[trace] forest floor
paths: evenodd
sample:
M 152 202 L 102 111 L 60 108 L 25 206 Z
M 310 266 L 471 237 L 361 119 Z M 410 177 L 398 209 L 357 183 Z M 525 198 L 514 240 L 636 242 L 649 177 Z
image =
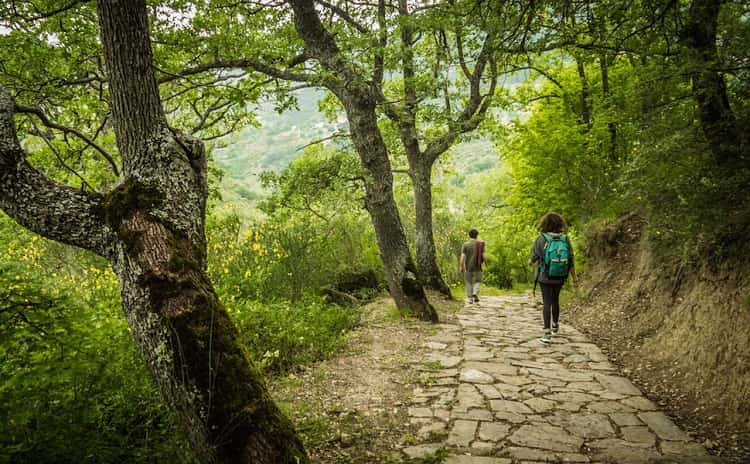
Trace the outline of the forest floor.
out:
M 361 325 L 349 335 L 347 347 L 339 356 L 272 382 L 273 394 L 297 426 L 314 461 L 326 464 L 404 463 L 505 464 L 525 462 L 645 462 L 680 463 L 727 462 L 707 455 L 700 436 L 692 437 L 675 425 L 658 404 L 644 397 L 585 335 L 565 325 L 551 346 L 539 343 L 538 310 L 529 295 L 483 298 L 481 303 L 464 308 L 462 303 L 436 298 L 441 324 L 431 325 L 400 317 L 389 299 L 378 300 L 364 309 Z
M 420 382 L 420 373 L 414 370 L 413 366 L 423 360 L 427 350 L 423 340 L 437 332 L 437 326 L 401 316 L 391 299 L 384 297 L 376 300 L 361 309 L 360 325 L 348 335 L 348 343 L 342 352 L 335 357 L 271 382 L 272 394 L 296 425 L 312 458 L 317 462 L 328 464 L 353 464 L 402 463 L 400 448 L 416 443 L 417 424 L 410 424 L 408 410 L 414 385 Z M 455 320 L 455 313 L 463 307 L 463 303 L 447 300 L 434 293 L 430 298 L 443 321 Z

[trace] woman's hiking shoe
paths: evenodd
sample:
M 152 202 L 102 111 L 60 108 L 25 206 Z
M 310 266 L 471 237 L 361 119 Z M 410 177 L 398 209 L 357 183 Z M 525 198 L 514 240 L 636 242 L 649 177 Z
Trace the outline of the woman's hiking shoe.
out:
M 539 341 L 546 344 L 549 343 L 551 343 L 551 336 L 549 333 L 545 333 L 540 339 L 539 337 Z
M 555 324 L 554 323 L 551 327 L 551 332 L 555 334 L 557 334 L 559 329 L 559 326 Z
M 473 302 L 478 303 L 479 301 L 479 297 L 475 294 L 476 295 L 472 295 Z

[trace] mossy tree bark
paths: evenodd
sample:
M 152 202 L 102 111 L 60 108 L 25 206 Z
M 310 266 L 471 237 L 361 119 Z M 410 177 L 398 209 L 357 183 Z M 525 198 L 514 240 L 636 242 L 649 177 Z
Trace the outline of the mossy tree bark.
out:
M 332 34 L 324 27 L 312 0 L 287 0 L 293 9 L 295 27 L 305 44 L 305 53 L 318 60 L 328 74 L 321 83 L 334 93 L 344 106 L 349 123 L 352 140 L 367 175 L 365 181 L 366 207 L 373 223 L 391 294 L 399 308 L 406 311 L 423 320 L 438 322 L 437 313 L 427 300 L 422 283 L 411 255 L 393 194 L 393 177 L 387 148 L 377 123 L 376 107 L 381 92 L 379 78 L 370 80 L 358 74 L 343 57 Z M 380 73 L 382 80 L 382 61 L 374 74 Z
M 136 341 L 164 397 L 186 429 L 191 444 L 203 462 L 272 464 L 309 462 L 290 422 L 284 417 L 269 396 L 262 377 L 246 357 L 237 342 L 237 332 L 217 296 L 206 273 L 205 204 L 207 194 L 206 161 L 202 143 L 168 128 L 153 71 L 145 1 L 100 0 L 97 5 L 108 78 L 112 120 L 123 163 L 123 182 L 104 196 L 82 192 L 53 182 L 29 165 L 16 135 L 13 119 L 15 104 L 10 94 L 0 87 L 0 207 L 23 226 L 46 237 L 93 251 L 109 260 L 120 282 L 124 311 Z

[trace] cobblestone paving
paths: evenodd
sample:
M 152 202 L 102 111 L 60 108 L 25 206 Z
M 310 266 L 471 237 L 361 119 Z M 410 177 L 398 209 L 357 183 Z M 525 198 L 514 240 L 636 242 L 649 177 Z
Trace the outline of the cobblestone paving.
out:
M 468 305 L 458 315 L 458 324 L 440 324 L 436 335 L 430 337 L 426 344 L 430 354 L 417 367 L 424 381 L 415 389 L 409 412 L 410 420 L 419 426 L 419 444 L 402 449 L 406 457 L 415 458 L 428 456 L 443 448 L 450 454 L 445 464 L 500 464 L 550 462 L 587 463 L 719 463 L 718 458 L 709 456 L 703 447 L 682 431 L 626 378 L 621 376 L 598 347 L 562 319 L 560 333 L 554 336 L 551 344 L 546 345 L 537 340 L 541 334 L 540 311 L 534 307 L 528 295 L 499 297 L 484 297 L 479 304 Z

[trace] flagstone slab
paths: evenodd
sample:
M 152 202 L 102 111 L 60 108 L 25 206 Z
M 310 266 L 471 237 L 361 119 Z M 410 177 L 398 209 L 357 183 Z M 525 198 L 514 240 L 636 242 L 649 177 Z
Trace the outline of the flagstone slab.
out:
M 587 356 L 579 354 L 575 354 L 567 356 L 563 360 L 563 362 L 569 364 L 573 364 L 580 363 L 589 362 L 589 358 Z
M 443 444 L 439 443 L 432 443 L 430 444 L 425 444 L 414 446 L 407 447 L 402 450 L 408 457 L 414 459 L 425 458 L 435 454 L 439 450 L 443 448 Z
M 484 409 L 472 409 L 465 411 L 455 410 L 451 412 L 451 418 L 456 419 L 472 420 L 481 421 L 492 421 L 494 417 L 492 412 L 488 410 Z
M 586 408 L 593 412 L 597 412 L 607 414 L 616 413 L 635 412 L 634 409 L 624 404 L 620 403 L 616 401 L 601 401 L 589 403 Z
M 508 442 L 525 447 L 537 448 L 545 450 L 569 452 L 578 452 L 584 440 L 569 434 L 563 428 L 550 425 L 538 424 L 532 425 L 523 425 L 510 436 L 508 438 Z
M 520 424 L 528 421 L 528 417 L 524 415 L 505 411 L 500 411 L 495 413 L 495 417 L 498 421 L 511 423 L 514 424 Z
M 411 417 L 426 417 L 428 418 L 433 416 L 432 410 L 430 408 L 420 407 L 409 407 L 408 410 L 408 415 Z
M 594 380 L 594 376 L 593 373 L 580 371 L 575 371 L 560 369 L 538 369 L 530 368 L 529 371 L 530 374 L 549 379 L 560 380 L 566 382 L 585 382 Z
M 556 402 L 552 401 L 541 398 L 533 398 L 525 401 L 523 403 L 536 412 L 545 412 L 550 411 L 555 408 Z
M 684 432 L 676 426 L 672 420 L 662 412 L 644 412 L 637 415 L 650 429 L 654 431 L 659 438 L 663 440 L 680 441 L 685 442 L 690 441 L 690 437 Z
M 517 368 L 509 364 L 495 360 L 491 362 L 469 361 L 464 363 L 463 367 L 469 369 L 476 369 L 494 376 L 515 376 L 518 372 Z
M 433 350 L 444 350 L 449 346 L 445 343 L 433 341 L 430 341 L 425 343 L 424 344 L 425 347 Z
M 484 372 L 474 369 L 465 369 L 461 371 L 459 377 L 459 381 L 463 382 L 479 384 L 492 384 L 495 380 L 492 376 Z
M 562 414 L 558 413 L 548 418 L 548 420 L 551 424 L 562 427 L 568 432 L 575 436 L 587 439 L 595 439 L 600 438 L 615 437 L 615 430 L 611 425 L 607 416 L 602 414 Z
M 640 390 L 631 383 L 627 378 L 619 376 L 610 375 L 596 374 L 595 378 L 606 390 L 626 395 L 636 395 L 640 396 L 641 394 Z
M 446 443 L 449 445 L 464 447 L 468 446 L 474 440 L 478 422 L 469 420 L 456 420 L 451 431 Z
M 601 444 L 591 447 L 594 449 L 593 460 L 610 463 L 625 464 L 640 464 L 663 461 L 663 457 L 655 449 L 631 446 L 628 443 L 621 440 L 613 440 L 608 442 L 605 447 Z
M 459 385 L 456 397 L 458 403 L 456 407 L 466 410 L 473 408 L 480 408 L 484 407 L 485 403 L 484 397 L 479 392 L 472 384 L 464 384 Z
M 691 457 L 695 458 L 702 457 L 707 457 L 709 456 L 704 447 L 697 443 L 687 443 L 671 441 L 663 441 L 660 445 L 661 451 L 666 455 L 672 456 Z
M 644 411 L 655 411 L 658 409 L 655 404 L 646 398 L 642 396 L 638 396 L 636 397 L 632 397 L 622 400 L 622 403 L 631 407 L 637 410 Z
M 643 423 L 638 417 L 635 413 L 613 413 L 609 414 L 610 419 L 617 425 L 621 427 L 626 426 L 636 426 L 643 425 Z
M 528 384 L 533 383 L 533 381 L 527 377 L 518 375 L 517 376 L 499 375 L 495 375 L 495 380 L 499 383 L 503 383 L 509 385 L 520 386 Z
M 535 412 L 522 402 L 503 400 L 490 400 L 490 406 L 493 411 L 508 412 L 516 414 L 532 414 Z
M 504 439 L 509 435 L 511 428 L 510 424 L 497 422 L 483 422 L 480 426 L 478 437 L 479 439 L 492 442 L 497 442 Z
M 602 390 L 602 385 L 597 382 L 572 382 L 567 384 L 566 388 L 570 390 L 578 390 L 588 392 L 597 392 Z
M 417 436 L 421 438 L 428 438 L 433 436 L 436 434 L 440 434 L 446 432 L 446 424 L 442 422 L 431 422 L 418 429 Z
M 647 444 L 651 446 L 655 445 L 656 441 L 656 436 L 650 431 L 648 427 L 642 426 L 627 426 L 620 429 L 622 437 L 625 441 L 642 444 Z
M 545 396 L 545 399 L 551 400 L 557 402 L 587 403 L 598 399 L 598 397 L 589 394 L 576 392 L 562 392 L 560 393 L 555 393 Z
M 446 368 L 453 368 L 459 365 L 463 360 L 463 358 L 458 356 L 448 356 L 437 354 L 428 357 L 433 361 L 437 361 L 441 367 Z
M 511 464 L 512 460 L 505 458 L 479 456 L 453 455 L 455 456 L 450 456 L 445 459 L 444 464 Z
M 491 385 L 480 385 L 482 384 L 476 386 L 484 398 L 489 399 L 502 399 L 503 397 L 502 393 L 498 389 Z
M 492 352 L 485 350 L 466 350 L 464 356 L 465 360 L 470 361 L 479 361 L 491 359 L 495 356 Z

